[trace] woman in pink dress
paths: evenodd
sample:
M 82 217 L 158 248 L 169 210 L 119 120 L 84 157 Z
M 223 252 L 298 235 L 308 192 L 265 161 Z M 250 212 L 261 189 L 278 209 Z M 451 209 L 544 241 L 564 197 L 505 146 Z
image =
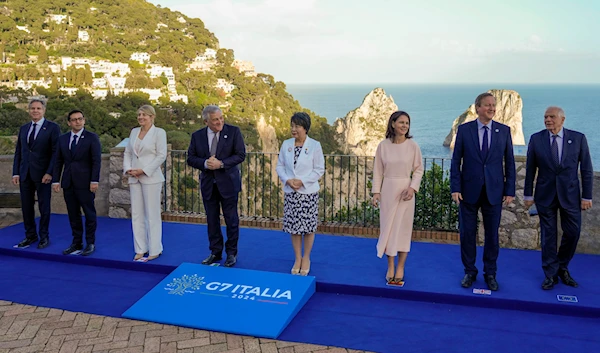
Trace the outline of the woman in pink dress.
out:
M 373 205 L 380 207 L 380 234 L 377 246 L 377 256 L 381 258 L 385 253 L 388 258 L 388 269 L 386 275 L 386 282 L 402 282 L 404 278 L 404 272 L 407 255 L 410 250 L 415 208 L 415 194 L 419 189 L 420 183 L 424 172 L 421 152 L 419 147 L 410 134 L 410 117 L 406 112 L 396 111 L 390 117 L 386 133 L 386 139 L 379 144 L 376 153 L 374 166 L 372 190 L 373 196 Z M 395 259 L 396 255 L 398 259 L 397 269 L 395 267 Z

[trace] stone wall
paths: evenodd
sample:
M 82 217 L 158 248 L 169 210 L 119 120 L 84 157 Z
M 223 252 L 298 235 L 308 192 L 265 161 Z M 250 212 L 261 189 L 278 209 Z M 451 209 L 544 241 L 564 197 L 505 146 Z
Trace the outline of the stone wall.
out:
M 523 194 L 526 169 L 525 171 L 526 157 L 522 156 L 515 156 L 517 177 L 516 194 L 514 202 L 503 208 L 501 223 L 499 231 L 500 241 L 500 245 L 503 247 L 525 249 L 540 249 L 540 239 L 539 216 L 530 216 L 524 205 Z M 594 176 L 593 205 L 592 209 L 582 213 L 582 231 L 578 246 L 578 252 L 600 254 L 600 172 L 595 172 Z M 482 245 L 484 234 L 482 225 L 479 228 L 479 241 Z M 563 234 L 562 233 L 559 226 L 559 234 Z
M 109 212 L 109 194 L 110 190 L 109 181 L 109 168 L 110 156 L 107 154 L 103 154 L 102 157 L 101 171 L 99 187 L 96 193 L 96 199 L 95 203 L 98 216 L 108 216 Z M 12 184 L 13 155 L 2 155 L 0 158 L 0 193 L 19 193 L 19 187 Z M 52 192 L 51 209 L 53 213 L 67 214 L 66 205 L 64 201 L 62 190 L 58 193 Z M 0 217 L 11 217 L 11 219 L 22 219 L 21 210 L 19 209 L 14 210 L 0 210 Z M 36 214 L 38 212 L 36 205 Z
M 108 216 L 112 218 L 131 218 L 131 205 L 128 178 L 123 176 L 123 157 L 125 149 L 124 145 L 126 144 L 127 140 L 123 140 L 118 146 L 111 149 L 110 154 L 109 182 L 110 186 Z M 171 166 L 171 145 L 168 144 L 166 175 L 166 185 L 170 185 L 171 181 L 171 174 L 170 170 Z M 165 190 L 167 201 L 171 199 L 171 189 L 168 187 L 163 189 L 161 196 L 161 202 L 164 210 L 168 210 L 164 207 L 165 201 Z M 160 167 L 165 174 L 165 165 Z
M 517 183 L 517 189 L 515 201 L 503 209 L 500 230 L 500 242 L 502 247 L 528 249 L 540 249 L 540 243 L 539 220 L 537 216 L 530 216 L 523 203 L 523 192 L 525 173 L 525 157 L 516 157 Z M 96 195 L 96 204 L 98 215 L 116 218 L 130 218 L 130 198 L 127 180 L 122 178 L 123 147 L 116 147 L 111 150 L 110 155 L 103 155 L 100 186 Z M 582 220 L 583 226 L 578 248 L 578 252 L 585 253 L 600 254 L 600 172 L 594 172 L 594 192 L 593 196 L 594 204 L 591 210 L 583 212 Z M 19 188 L 11 184 L 13 156 L 0 156 L 0 193 L 19 193 Z M 52 202 L 52 212 L 66 214 L 66 209 L 62 193 L 53 193 Z M 0 218 L 20 217 L 20 209 L 14 210 L 0 210 Z M 171 183 L 171 155 L 169 146 L 166 168 L 167 186 Z M 171 196 L 170 187 L 166 187 L 166 210 L 169 211 Z M 335 232 L 339 234 L 349 234 L 346 229 L 339 228 Z M 483 244 L 483 230 L 480 226 L 480 244 Z M 162 198 L 163 206 L 165 201 L 165 194 L 163 190 Z M 352 234 L 360 234 L 364 236 L 363 232 L 352 232 Z M 369 233 L 378 234 L 377 229 Z M 260 222 L 253 226 L 261 226 Z

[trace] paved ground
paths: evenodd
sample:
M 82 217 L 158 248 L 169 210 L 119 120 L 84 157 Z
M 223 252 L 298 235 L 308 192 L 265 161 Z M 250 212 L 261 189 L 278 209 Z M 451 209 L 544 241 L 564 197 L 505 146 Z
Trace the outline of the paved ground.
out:
M 107 317 L 47 308 L 31 306 L 0 300 L 0 353 L 20 353 L 37 352 L 60 353 L 109 353 L 116 352 L 139 353 L 216 353 L 220 352 L 235 353 L 352 353 L 363 352 L 348 349 L 281 341 L 207 331 L 118 318 Z M 0 229 L 14 223 L 0 220 Z

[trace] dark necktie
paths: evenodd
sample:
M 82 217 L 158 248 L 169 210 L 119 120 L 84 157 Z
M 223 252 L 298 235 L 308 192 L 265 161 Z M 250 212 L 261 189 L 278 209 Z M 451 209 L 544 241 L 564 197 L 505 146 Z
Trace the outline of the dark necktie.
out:
M 71 156 L 72 155 L 75 153 L 75 150 L 77 142 L 77 135 L 73 135 L 73 139 L 70 145 Z
M 488 127 L 486 126 L 484 126 L 484 132 L 482 141 L 482 145 L 481 149 L 482 159 L 485 160 L 487 156 L 489 148 L 488 139 Z
M 217 147 L 218 141 L 217 133 L 215 133 L 213 138 L 212 141 L 210 148 L 210 155 L 212 156 L 216 156 Z
M 553 162 L 554 162 L 556 166 L 560 166 L 558 150 L 557 135 L 552 135 L 551 154 L 552 154 Z
M 28 145 L 31 147 L 35 139 L 35 135 L 36 129 L 37 124 L 35 123 L 32 124 L 32 129 L 30 134 L 28 138 Z

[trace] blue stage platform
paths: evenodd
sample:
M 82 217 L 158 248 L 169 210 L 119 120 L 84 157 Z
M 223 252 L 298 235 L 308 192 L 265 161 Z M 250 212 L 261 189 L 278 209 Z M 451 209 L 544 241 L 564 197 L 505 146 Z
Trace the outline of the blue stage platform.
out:
M 207 330 L 270 338 L 276 338 L 315 292 L 315 281 L 314 277 L 250 270 L 185 263 L 178 267 L 162 281 L 124 313 L 123 317 Z
M 458 246 L 415 242 L 408 258 L 404 288 L 393 288 L 385 285 L 386 260 L 375 257 L 375 239 L 317 235 L 310 275 L 315 276 L 317 292 L 280 335 L 278 339 L 382 352 L 397 352 L 401 350 L 457 352 L 484 349 L 489 352 L 541 350 L 591 352 L 598 351 L 600 340 L 596 334 L 600 328 L 600 285 L 595 269 L 600 268 L 600 256 L 577 254 L 570 267 L 571 272 L 581 286 L 573 288 L 560 284 L 550 291 L 543 291 L 540 287 L 543 277 L 539 252 L 501 249 L 498 267 L 500 290 L 489 295 L 473 294 L 472 290 L 461 288 L 459 282 L 463 275 Z M 182 263 L 199 263 L 208 253 L 206 226 L 164 222 L 164 254 L 155 261 L 144 263 L 133 262 L 133 250 L 130 220 L 102 218 L 99 222 L 96 253 L 89 257 L 63 256 L 60 252 L 69 245 L 71 240 L 67 216 L 53 214 L 50 227 L 51 245 L 41 251 L 33 247 L 23 250 L 12 248 L 24 235 L 22 224 L 0 229 L 0 299 L 24 303 L 113 316 L 119 316 L 142 297 Z M 238 268 L 287 274 L 294 263 L 289 236 L 283 232 L 243 228 L 240 234 Z M 578 303 L 558 302 L 557 295 L 577 296 Z M 475 288 L 486 288 L 481 276 L 475 284 Z

